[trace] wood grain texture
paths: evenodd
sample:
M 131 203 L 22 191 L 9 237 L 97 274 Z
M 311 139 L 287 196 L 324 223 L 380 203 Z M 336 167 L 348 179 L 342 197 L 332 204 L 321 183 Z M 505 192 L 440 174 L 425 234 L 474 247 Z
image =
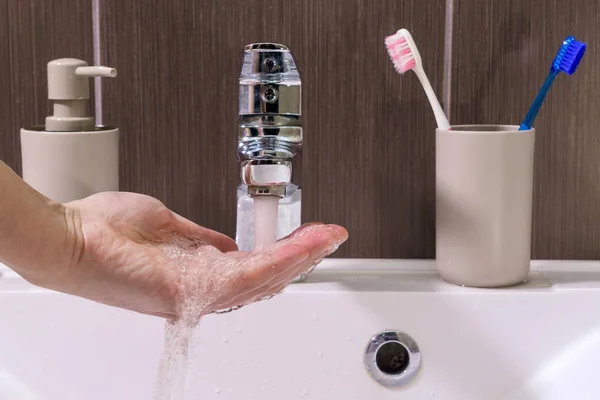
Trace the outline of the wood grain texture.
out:
M 0 158 L 19 173 L 21 166 L 19 134 L 20 127 L 42 124 L 50 109 L 47 99 L 47 85 L 46 64 L 53 59 L 67 57 L 80 58 L 92 63 L 92 14 L 90 1 L 72 0 L 28 0 L 0 0 L 0 72 L 0 139 Z
M 452 99 L 452 123 L 497 123 L 520 124 L 548 72 L 552 61 L 563 39 L 570 34 L 589 45 L 587 52 L 577 72 L 571 76 L 560 74 L 536 120 L 536 152 L 534 186 L 533 257 L 545 259 L 600 259 L 600 137 L 598 131 L 600 124 L 600 83 L 598 25 L 600 14 L 600 1 L 575 0 L 570 2 L 554 0 L 489 0 L 484 2 L 477 0 L 455 0 L 453 48 Z
M 236 154 L 238 81 L 244 44 L 269 40 L 290 46 L 296 58 L 303 82 L 303 107 L 305 145 L 302 163 L 303 219 L 338 223 L 350 229 L 350 239 L 336 256 L 413 258 L 434 257 L 434 117 L 415 75 L 397 76 L 383 46 L 383 38 L 402 27 L 410 29 L 418 43 L 434 88 L 441 94 L 443 49 L 444 1 L 435 0 L 422 1 L 314 0 L 157 0 L 102 0 L 101 33 L 103 62 L 118 69 L 120 77 L 104 85 L 104 122 L 118 125 L 123 132 L 122 189 L 146 193 L 158 197 L 174 210 L 203 225 L 234 235 L 235 223 L 235 202 L 238 173 Z

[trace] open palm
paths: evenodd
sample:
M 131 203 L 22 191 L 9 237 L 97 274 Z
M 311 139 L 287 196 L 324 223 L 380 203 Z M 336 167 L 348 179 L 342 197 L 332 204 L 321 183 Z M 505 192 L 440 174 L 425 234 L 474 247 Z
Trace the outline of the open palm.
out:
M 290 236 L 259 252 L 239 252 L 233 239 L 214 231 L 200 226 L 172 212 L 159 201 L 149 196 L 119 192 L 108 192 L 66 204 L 73 211 L 75 242 L 72 259 L 48 286 L 58 290 L 110 305 L 148 314 L 170 318 L 182 317 L 195 319 L 205 314 L 250 303 L 278 292 L 294 278 L 308 270 L 323 258 L 333 252 L 347 237 L 347 232 L 339 226 L 316 224 L 303 226 Z M 195 309 L 191 315 L 185 311 Z

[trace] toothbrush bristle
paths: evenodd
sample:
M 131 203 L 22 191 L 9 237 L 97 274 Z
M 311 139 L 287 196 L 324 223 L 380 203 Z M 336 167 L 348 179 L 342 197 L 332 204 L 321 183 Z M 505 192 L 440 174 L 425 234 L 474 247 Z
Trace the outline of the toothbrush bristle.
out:
M 416 61 L 408 41 L 401 33 L 397 33 L 390 36 L 385 39 L 385 43 L 387 50 L 397 72 L 402 74 L 412 69 L 416 66 Z
M 562 71 L 569 75 L 573 74 L 577 68 L 586 50 L 586 44 L 578 41 L 572 36 L 568 36 L 564 41 L 555 58 L 553 61 L 552 68 L 555 71 Z

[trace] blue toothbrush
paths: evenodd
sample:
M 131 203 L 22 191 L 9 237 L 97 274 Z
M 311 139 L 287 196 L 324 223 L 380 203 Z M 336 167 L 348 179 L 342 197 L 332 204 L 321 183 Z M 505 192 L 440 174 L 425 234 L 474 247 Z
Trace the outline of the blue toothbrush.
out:
M 527 114 L 520 126 L 519 130 L 527 130 L 531 129 L 532 125 L 551 86 L 555 79 L 561 71 L 571 75 L 575 72 L 586 50 L 586 44 L 578 41 L 572 36 L 569 36 L 563 41 L 562 45 L 553 61 L 550 72 Z

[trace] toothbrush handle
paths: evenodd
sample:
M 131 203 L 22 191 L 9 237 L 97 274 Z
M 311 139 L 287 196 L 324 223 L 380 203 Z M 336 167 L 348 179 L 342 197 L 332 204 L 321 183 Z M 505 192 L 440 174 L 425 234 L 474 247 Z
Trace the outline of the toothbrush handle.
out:
M 422 85 L 428 98 L 434 113 L 437 124 L 439 129 L 443 129 L 447 130 L 450 129 L 450 125 L 437 98 L 433 89 L 422 67 L 419 64 L 414 70 Z
M 560 71 L 551 71 L 544 82 L 525 118 L 521 124 L 519 130 L 527 130 L 531 129 L 532 125 L 550 88 L 559 72 Z

